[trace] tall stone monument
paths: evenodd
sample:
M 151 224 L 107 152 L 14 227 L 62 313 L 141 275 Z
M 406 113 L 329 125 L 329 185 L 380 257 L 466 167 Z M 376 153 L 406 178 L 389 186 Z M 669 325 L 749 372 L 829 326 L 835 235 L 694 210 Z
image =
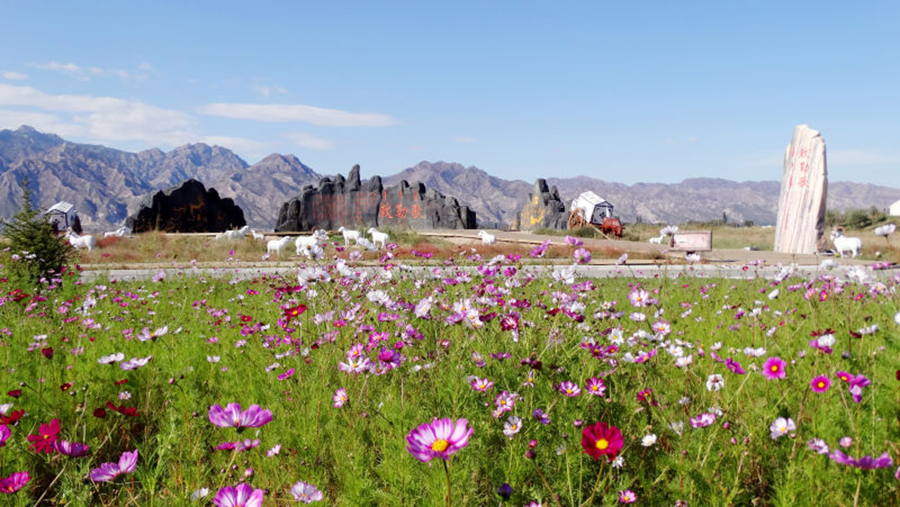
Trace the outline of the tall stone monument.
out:
M 777 212 L 774 252 L 799 254 L 813 254 L 825 249 L 824 231 L 827 191 L 826 146 L 821 134 L 807 125 L 803 124 L 795 127 L 790 145 L 786 148 L 784 160 L 783 175 Z

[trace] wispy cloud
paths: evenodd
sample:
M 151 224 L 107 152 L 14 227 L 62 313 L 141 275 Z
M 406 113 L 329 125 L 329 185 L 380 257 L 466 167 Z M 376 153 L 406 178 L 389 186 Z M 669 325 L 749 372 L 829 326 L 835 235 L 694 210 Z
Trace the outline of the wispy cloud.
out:
M 240 137 L 222 136 L 204 136 L 199 141 L 209 144 L 224 147 L 243 155 L 254 157 L 262 155 L 269 151 L 270 147 L 268 143 Z
M 264 97 L 269 97 L 274 94 L 279 94 L 283 95 L 288 93 L 288 91 L 285 87 L 270 85 L 262 85 L 256 84 L 252 86 L 254 91 Z
M 390 115 L 379 113 L 355 113 L 300 104 L 260 104 L 238 103 L 211 103 L 199 109 L 202 113 L 207 115 L 267 122 L 303 122 L 318 126 L 341 127 L 381 127 L 395 125 L 399 122 Z
M 115 98 L 84 95 L 51 95 L 31 87 L 0 84 L 0 106 L 32 107 L 56 115 L 60 118 L 60 128 L 54 131 L 61 133 L 62 128 L 78 130 L 81 137 L 88 137 L 104 141 L 144 141 L 152 144 L 177 145 L 195 137 L 196 119 L 180 111 L 164 109 L 136 101 Z M 34 116 L 34 111 L 11 111 L 27 119 L 42 118 Z M 7 121 L 14 120 L 8 116 Z
M 3 78 L 9 80 L 24 80 L 28 78 L 28 74 L 18 72 L 10 71 L 5 71 L 1 73 Z
M 97 66 L 89 66 L 85 67 L 72 63 L 61 63 L 54 61 L 46 63 L 30 63 L 29 65 L 37 69 L 46 70 L 63 73 L 81 81 L 89 81 L 94 77 L 117 77 L 125 81 L 144 81 L 154 69 L 149 63 L 143 63 L 138 66 L 137 71 L 130 71 L 123 69 L 102 68 Z
M 331 150 L 335 145 L 334 141 L 303 132 L 289 132 L 282 135 L 284 137 L 292 141 L 302 147 L 315 150 Z
M 463 136 L 453 137 L 453 141 L 457 143 L 474 143 L 478 140 L 474 137 Z

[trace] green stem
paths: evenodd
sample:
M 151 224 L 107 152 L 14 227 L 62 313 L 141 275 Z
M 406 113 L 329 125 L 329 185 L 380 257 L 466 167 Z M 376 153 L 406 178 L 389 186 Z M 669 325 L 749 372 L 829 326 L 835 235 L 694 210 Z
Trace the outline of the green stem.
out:
M 604 467 L 601 461 L 596 481 L 594 486 L 592 490 L 592 493 L 588 500 L 584 505 L 593 505 L 592 502 L 597 490 L 598 485 L 599 485 L 602 474 Z
M 443 465 L 444 467 L 447 485 L 447 496 L 446 494 L 447 506 L 449 507 L 452 505 L 451 498 L 451 485 L 450 481 L 449 470 L 447 460 L 442 460 Z

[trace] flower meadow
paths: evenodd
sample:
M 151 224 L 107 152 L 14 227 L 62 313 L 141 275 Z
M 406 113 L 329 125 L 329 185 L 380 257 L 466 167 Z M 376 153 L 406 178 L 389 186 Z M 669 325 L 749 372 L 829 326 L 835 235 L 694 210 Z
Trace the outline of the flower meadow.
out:
M 888 271 L 836 270 L 799 278 L 787 268 L 772 280 L 756 276 L 756 266 L 746 266 L 741 279 L 709 278 L 700 266 L 665 277 L 639 277 L 625 262 L 614 276 L 591 279 L 579 277 L 577 264 L 591 254 L 573 243 L 571 267 L 529 266 L 529 251 L 483 259 L 475 253 L 415 270 L 386 252 L 376 266 L 326 255 L 286 276 L 261 272 L 247 281 L 196 269 L 140 282 L 80 282 L 76 272 L 49 277 L 33 288 L 0 279 L 0 492 L 3 505 L 281 505 L 301 503 L 352 505 L 749 505 L 900 505 L 900 277 Z

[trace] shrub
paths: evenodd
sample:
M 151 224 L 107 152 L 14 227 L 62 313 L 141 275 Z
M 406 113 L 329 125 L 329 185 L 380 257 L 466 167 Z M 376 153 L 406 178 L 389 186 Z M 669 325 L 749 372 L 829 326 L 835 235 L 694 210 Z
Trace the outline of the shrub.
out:
M 31 204 L 32 193 L 27 186 L 27 181 L 22 180 L 23 194 L 20 210 L 9 220 L 2 221 L 4 235 L 8 241 L 12 261 L 6 266 L 12 278 L 36 284 L 50 273 L 58 273 L 73 260 L 76 251 L 67 241 L 57 236 L 41 211 Z

